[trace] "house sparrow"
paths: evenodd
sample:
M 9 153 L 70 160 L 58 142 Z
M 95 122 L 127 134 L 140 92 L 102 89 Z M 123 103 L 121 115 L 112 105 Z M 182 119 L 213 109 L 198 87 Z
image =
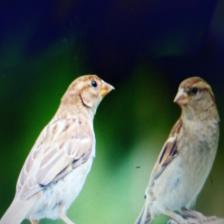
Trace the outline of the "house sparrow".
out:
M 190 210 L 202 188 L 208 176 L 213 164 L 217 151 L 219 136 L 219 115 L 216 106 L 214 94 L 210 86 L 206 81 L 199 77 L 191 77 L 181 82 L 176 96 L 174 100 L 181 108 L 181 115 L 172 129 L 168 138 L 164 145 L 152 171 L 147 189 L 145 195 L 145 204 L 136 222 L 138 224 L 145 224 L 152 223 L 153 218 L 160 214 L 166 215 L 171 219 L 170 223 L 186 224 L 189 223 L 205 223 L 207 218 L 197 211 Z
M 85 75 L 74 80 L 70 85 L 62 98 L 58 109 L 53 118 L 42 131 L 36 141 L 24 164 L 18 179 L 15 196 L 10 206 L 0 221 L 0 224 L 16 224 L 20 223 L 25 219 L 29 219 L 32 224 L 37 224 L 41 218 L 60 219 L 67 224 L 74 224 L 67 216 L 66 212 L 72 203 L 80 193 L 90 170 L 95 156 L 95 138 L 93 126 L 93 121 L 96 110 L 103 97 L 115 88 L 95 75 Z

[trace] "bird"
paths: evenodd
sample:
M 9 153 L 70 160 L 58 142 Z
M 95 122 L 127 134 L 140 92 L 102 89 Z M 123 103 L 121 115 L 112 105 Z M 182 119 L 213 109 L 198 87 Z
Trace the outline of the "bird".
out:
M 33 224 L 38 224 L 41 219 L 46 218 L 55 220 L 59 219 L 68 224 L 74 224 L 74 222 L 68 217 L 66 213 L 68 209 L 79 194 L 82 189 L 95 157 L 95 145 L 96 143 L 93 124 L 94 117 L 98 106 L 105 96 L 115 88 L 94 74 L 88 74 L 76 78 L 69 86 L 61 99 L 59 106 L 55 114 L 48 124 L 44 127 L 32 148 L 23 166 L 17 181 L 15 196 L 11 204 L 1 219 L 0 224 L 19 224 L 26 218 Z
M 170 219 L 170 223 L 180 224 L 197 223 L 206 223 L 210 217 L 206 217 L 201 213 L 193 210 L 192 208 L 195 204 L 197 198 L 210 172 L 216 156 L 219 138 L 219 126 L 220 120 L 213 91 L 210 85 L 202 78 L 198 76 L 193 76 L 183 80 L 180 84 L 176 95 L 174 101 L 181 108 L 181 115 L 171 130 L 170 134 L 165 142 L 153 168 L 150 176 L 148 185 L 145 192 L 145 200 L 144 205 L 135 223 L 138 224 L 150 224 L 156 216 L 164 214 Z

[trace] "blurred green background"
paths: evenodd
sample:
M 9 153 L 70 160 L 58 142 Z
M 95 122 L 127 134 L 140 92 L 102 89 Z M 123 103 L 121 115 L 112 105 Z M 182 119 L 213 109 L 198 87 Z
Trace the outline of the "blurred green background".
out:
M 216 95 L 218 107 L 223 121 L 224 105 L 223 101 L 224 93 L 223 85 L 224 75 L 224 2 L 212 0 L 176 1 L 155 0 L 129 1 L 105 1 L 101 0 L 87 1 L 76 0 L 34 1 L 22 0 L 24 1 L 0 1 L 0 100 L 1 104 L 0 117 L 0 217 L 4 213 L 14 195 L 17 177 L 24 161 L 38 134 L 51 118 L 60 102 L 60 98 L 71 81 L 79 75 L 90 73 L 96 73 L 115 86 L 116 90 L 104 99 L 97 112 L 94 123 L 97 141 L 97 155 L 91 172 L 81 193 L 69 211 L 69 216 L 79 224 L 83 223 L 112 224 L 116 223 L 129 224 L 134 222 L 143 204 L 143 197 L 151 169 L 170 130 L 180 113 L 178 106 L 172 104 L 179 82 L 188 76 L 198 74 L 210 82 Z M 224 216 L 224 182 L 223 126 L 221 122 L 221 135 L 219 151 L 211 174 L 198 199 L 196 208 L 208 215 Z M 43 219 L 42 224 L 63 223 Z M 154 223 L 164 223 L 163 217 Z

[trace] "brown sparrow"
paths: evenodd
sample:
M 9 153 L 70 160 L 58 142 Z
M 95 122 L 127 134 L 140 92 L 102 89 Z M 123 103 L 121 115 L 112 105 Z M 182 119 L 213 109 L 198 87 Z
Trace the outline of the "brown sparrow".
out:
M 74 224 L 67 216 L 66 212 L 72 203 L 80 193 L 90 170 L 95 156 L 95 138 L 93 126 L 93 121 L 96 110 L 103 97 L 115 88 L 95 75 L 86 75 L 78 78 L 71 83 L 61 100 L 58 110 L 52 119 L 42 131 L 36 141 L 24 164 L 18 179 L 15 196 L 10 206 L 0 221 L 0 224 L 15 224 L 20 223 L 25 219 L 29 219 L 33 224 L 38 223 L 40 219 L 44 218 L 55 219 L 61 219 L 67 224 Z
M 219 136 L 219 117 L 213 92 L 209 84 L 200 77 L 192 77 L 183 81 L 180 85 L 176 96 L 174 100 L 181 108 L 181 115 L 172 129 L 168 138 L 164 145 L 152 171 L 147 189 L 145 195 L 145 204 L 136 223 L 139 224 L 145 224 L 152 223 L 153 218 L 160 214 L 166 215 L 170 218 L 172 223 L 184 224 L 191 223 L 206 223 L 206 218 L 200 213 L 190 209 L 196 200 L 208 176 L 213 164 L 217 151 Z

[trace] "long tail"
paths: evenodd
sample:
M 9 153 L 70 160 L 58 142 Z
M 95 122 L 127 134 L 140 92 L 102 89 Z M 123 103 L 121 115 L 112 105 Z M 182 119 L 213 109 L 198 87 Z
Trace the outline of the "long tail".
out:
M 0 224 L 20 224 L 25 218 L 34 202 L 32 201 L 34 200 L 24 201 L 23 201 L 19 199 L 15 198 L 12 202 L 11 204 L 3 216 L 0 220 Z
M 137 219 L 135 224 L 150 224 L 152 220 L 151 221 L 151 216 L 149 206 L 149 204 L 146 200 L 144 207 L 143 207 L 139 216 Z

